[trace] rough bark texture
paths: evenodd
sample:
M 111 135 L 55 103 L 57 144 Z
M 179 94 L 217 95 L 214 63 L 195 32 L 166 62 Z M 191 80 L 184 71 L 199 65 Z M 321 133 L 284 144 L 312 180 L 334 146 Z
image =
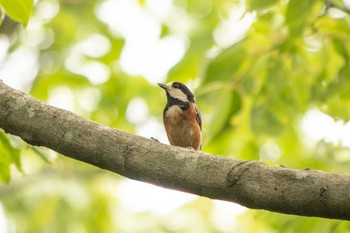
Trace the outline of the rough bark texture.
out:
M 252 161 L 240 161 L 162 144 L 157 142 L 98 124 L 67 111 L 50 106 L 8 86 L 0 81 L 0 127 L 10 134 L 17 135 L 29 144 L 50 148 L 64 155 L 122 175 L 130 178 L 151 183 L 164 187 L 183 191 L 211 198 L 235 202 L 250 208 L 268 210 L 282 213 L 309 216 L 316 216 L 328 218 L 350 219 L 350 176 L 319 171 L 310 169 L 302 170 L 294 170 L 276 166 L 272 167 L 260 162 Z

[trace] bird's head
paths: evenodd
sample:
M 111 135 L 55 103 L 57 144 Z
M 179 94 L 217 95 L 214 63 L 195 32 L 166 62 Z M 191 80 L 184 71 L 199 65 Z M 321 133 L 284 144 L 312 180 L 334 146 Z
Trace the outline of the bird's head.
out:
M 190 102 L 195 103 L 195 99 L 193 94 L 187 86 L 182 83 L 178 82 L 173 82 L 166 84 L 158 83 L 158 85 L 166 91 L 167 97 L 169 101 L 169 98 L 176 99 L 180 100 L 184 102 Z

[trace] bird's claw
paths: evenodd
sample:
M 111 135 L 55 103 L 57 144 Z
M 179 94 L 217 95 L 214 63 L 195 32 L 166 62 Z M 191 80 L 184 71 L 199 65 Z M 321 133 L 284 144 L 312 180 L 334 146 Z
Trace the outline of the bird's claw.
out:
M 161 142 L 159 140 L 153 137 L 150 137 L 151 140 L 158 142 Z

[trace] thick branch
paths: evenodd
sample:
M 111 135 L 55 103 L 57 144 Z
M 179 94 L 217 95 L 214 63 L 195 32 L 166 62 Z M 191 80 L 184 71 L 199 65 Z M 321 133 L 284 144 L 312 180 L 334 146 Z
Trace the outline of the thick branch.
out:
M 211 198 L 235 202 L 250 208 L 263 209 L 289 214 L 344 219 L 350 219 L 350 176 L 323 172 L 314 170 L 295 170 L 279 167 L 272 167 L 260 162 L 252 161 L 240 161 L 162 144 L 142 137 L 137 136 L 98 124 L 67 111 L 56 108 L 39 101 L 0 82 L 0 127 L 8 133 L 17 135 L 30 144 L 50 148 L 67 156 L 125 176 L 134 179 Z

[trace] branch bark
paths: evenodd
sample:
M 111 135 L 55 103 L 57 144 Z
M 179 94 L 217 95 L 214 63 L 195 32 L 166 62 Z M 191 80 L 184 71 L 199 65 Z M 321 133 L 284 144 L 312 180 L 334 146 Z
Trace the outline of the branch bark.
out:
M 287 214 L 342 219 L 350 219 L 350 176 L 325 172 L 309 169 L 299 170 L 267 165 L 261 162 L 253 161 L 241 161 L 162 144 L 155 141 L 101 125 L 67 111 L 50 106 L 8 86 L 0 81 L 0 127 L 10 134 L 17 135 L 29 144 L 37 146 L 44 146 L 72 158 L 119 174 L 123 176 L 165 187 L 212 198 L 234 202 L 250 208 L 268 210 Z

